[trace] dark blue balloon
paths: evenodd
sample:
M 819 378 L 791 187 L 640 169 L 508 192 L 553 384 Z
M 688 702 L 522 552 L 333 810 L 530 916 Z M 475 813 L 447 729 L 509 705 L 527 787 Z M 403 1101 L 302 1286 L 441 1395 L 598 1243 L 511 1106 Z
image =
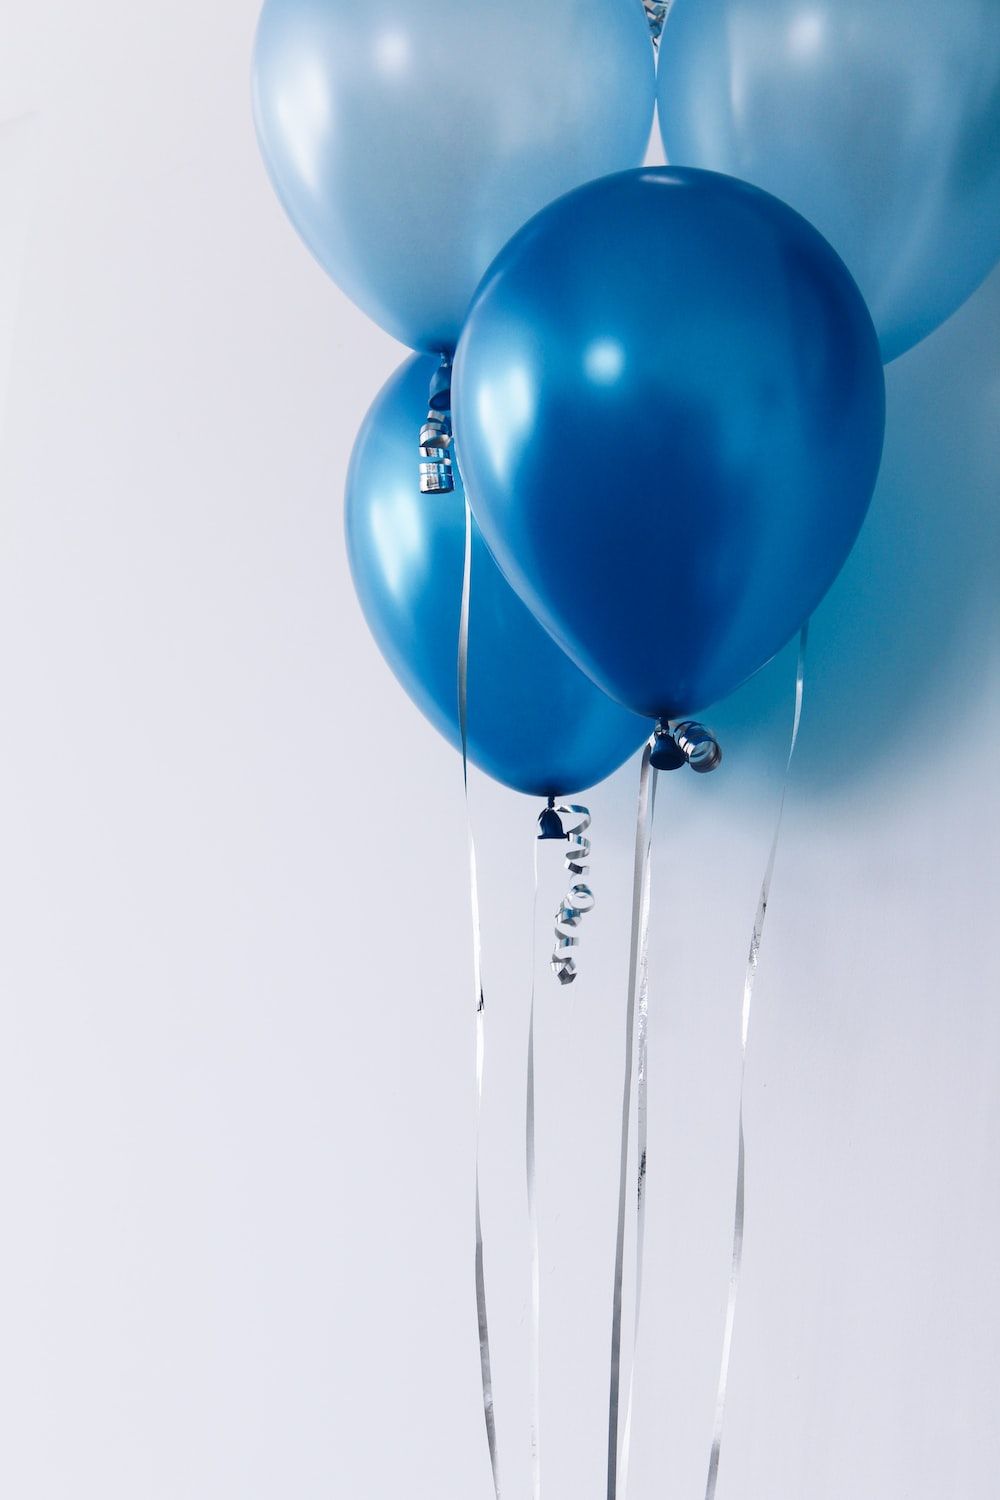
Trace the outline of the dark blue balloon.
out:
M 439 363 L 431 357 L 409 359 L 385 385 L 366 418 L 354 448 L 346 487 L 346 534 L 352 574 L 365 618 L 388 664 L 415 704 L 457 749 L 460 745 L 457 703 L 457 652 L 465 545 L 465 498 L 460 486 L 452 494 L 422 495 L 419 490 L 417 437 L 427 411 L 429 383 Z M 616 769 L 649 735 L 652 725 L 611 701 L 569 661 L 504 581 L 475 527 L 473 542 L 468 688 L 469 758 L 495 779 L 525 793 L 559 796 L 595 784 Z
M 844 562 L 864 518 L 878 470 L 884 426 L 884 384 L 877 338 L 863 300 L 842 262 L 818 232 L 784 204 L 755 188 L 713 173 L 663 167 L 622 173 L 575 190 L 537 215 L 498 256 L 477 294 L 457 352 L 452 395 L 458 452 L 476 518 L 504 573 L 545 626 L 597 684 L 638 713 L 676 717 L 704 707 L 733 690 L 782 647 L 819 602 Z

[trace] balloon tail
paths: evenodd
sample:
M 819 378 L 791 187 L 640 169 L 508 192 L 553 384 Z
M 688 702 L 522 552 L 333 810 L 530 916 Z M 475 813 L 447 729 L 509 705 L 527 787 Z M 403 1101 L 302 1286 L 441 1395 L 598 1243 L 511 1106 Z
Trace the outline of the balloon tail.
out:
M 480 914 L 476 849 L 469 796 L 467 719 L 469 626 L 471 587 L 472 535 L 471 510 L 466 502 L 466 534 L 458 649 L 458 705 L 468 837 L 476 1026 L 475 1181 L 475 1282 L 484 1416 L 495 1498 L 500 1500 L 501 1489 L 493 1393 L 491 1354 L 485 1280 L 485 1262 L 481 1210 L 481 1129 L 484 1083 L 485 1046 L 485 1000 L 482 981 Z
M 637 812 L 623 1082 L 617 1228 L 614 1276 L 610 1374 L 608 1444 L 607 1500 L 624 1500 L 630 1449 L 635 1364 L 641 1300 L 645 1218 L 647 1090 L 648 948 L 651 869 L 651 848 L 657 773 L 651 759 L 652 745 L 648 743 L 642 755 Z M 621 1372 L 621 1330 L 626 1215 L 628 1196 L 629 1130 L 636 1050 L 638 1055 L 637 1114 L 637 1212 L 635 1250 L 635 1310 L 623 1439 L 619 1448 Z M 638 1045 L 636 1049 L 636 1013 L 638 1017 Z
M 448 355 L 442 355 L 440 364 L 431 381 L 429 393 L 427 417 L 420 430 L 419 445 L 421 460 L 419 465 L 420 493 L 452 493 L 455 487 L 452 448 L 453 439 L 450 404 L 451 361 Z
M 776 821 L 759 896 L 748 956 L 741 1016 L 741 1049 L 739 1099 L 738 1154 L 731 1268 L 713 1432 L 705 1494 L 705 1500 L 715 1500 L 718 1478 L 731 1361 L 735 1316 L 741 1280 L 745 1215 L 746 1163 L 744 1117 L 745 1082 L 752 1003 L 761 944 L 782 824 L 791 767 L 798 739 L 802 711 L 808 623 L 801 630 L 797 666 L 793 720 Z

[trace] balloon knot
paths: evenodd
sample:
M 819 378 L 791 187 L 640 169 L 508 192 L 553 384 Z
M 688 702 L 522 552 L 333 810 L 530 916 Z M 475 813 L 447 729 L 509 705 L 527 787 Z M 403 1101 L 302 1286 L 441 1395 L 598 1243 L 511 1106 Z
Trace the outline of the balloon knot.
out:
M 657 724 L 650 746 L 650 763 L 656 770 L 676 770 L 687 764 L 701 775 L 715 770 L 721 764 L 722 750 L 714 736 L 703 726 L 693 721 L 681 721 L 670 727 L 661 720 Z
M 538 818 L 539 832 L 537 836 L 539 840 L 563 840 L 567 837 L 561 818 L 555 807 L 553 798 L 549 798 L 547 806 L 543 809 Z
M 684 753 L 676 743 L 669 729 L 660 721 L 657 725 L 650 744 L 650 765 L 658 771 L 668 771 L 682 768 L 687 763 Z

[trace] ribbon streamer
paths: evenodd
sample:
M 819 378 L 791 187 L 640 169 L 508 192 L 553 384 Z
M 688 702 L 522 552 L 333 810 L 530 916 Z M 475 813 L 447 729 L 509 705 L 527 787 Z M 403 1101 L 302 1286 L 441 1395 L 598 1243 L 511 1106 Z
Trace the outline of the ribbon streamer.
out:
M 634 1363 L 638 1326 L 644 1229 L 644 1194 L 646 1170 L 646 1048 L 648 1001 L 648 945 L 651 845 L 657 773 L 650 763 L 651 746 L 647 743 L 642 756 L 638 799 L 633 877 L 633 889 L 620 1148 L 618 1209 L 613 1293 L 608 1438 L 607 1500 L 625 1495 L 631 1422 Z M 639 1091 L 637 1101 L 638 1150 L 635 1318 L 624 1436 L 619 1460 L 622 1298 L 626 1215 L 628 1194 L 629 1131 L 633 1074 L 636 1009 L 639 1013 Z
M 588 808 L 575 804 L 556 807 L 551 800 L 539 820 L 540 832 L 533 835 L 533 887 L 530 997 L 526 1077 L 526 1177 L 530 1254 L 529 1381 L 529 1426 L 533 1500 L 540 1500 L 540 1266 L 536 1190 L 535 1135 L 535 1083 L 534 1064 L 537 921 L 539 886 L 538 843 L 560 836 L 556 828 L 561 827 L 570 844 L 565 856 L 567 869 L 575 876 L 587 874 L 591 844 L 585 833 L 592 823 Z M 593 908 L 594 898 L 589 886 L 575 880 L 557 912 L 556 944 L 550 966 L 564 985 L 572 982 L 578 972 L 572 955 L 562 956 L 562 950 L 579 944 L 574 930 L 585 913 Z M 564 818 L 577 819 L 567 826 Z
M 533 834 L 533 864 L 534 874 L 532 912 L 531 975 L 526 1080 L 525 1145 L 526 1183 L 530 1254 L 529 1373 L 529 1429 L 533 1500 L 540 1500 L 541 1488 L 539 1433 L 540 1423 L 540 1262 L 536 1191 L 535 1098 L 534 1042 L 535 1038 L 535 986 L 539 884 L 538 837 Z
M 637 1132 L 635 1278 L 633 1334 L 619 1473 L 620 1492 L 623 1498 L 627 1492 L 634 1396 L 634 1383 L 642 1297 L 645 1229 L 645 1192 L 647 1165 L 647 1058 L 648 1036 L 648 934 L 651 904 L 651 850 L 655 811 L 656 771 L 653 767 L 643 870 L 643 887 L 640 893 L 638 951 L 636 1115 Z
M 745 1081 L 752 1003 L 760 950 L 782 824 L 790 772 L 798 738 L 802 711 L 808 630 L 808 621 L 802 628 L 799 642 L 793 720 L 778 809 L 770 850 L 762 881 L 750 945 L 745 979 L 741 1019 L 741 1060 L 740 1067 L 738 1153 L 732 1255 L 719 1381 L 717 1391 L 713 1434 L 704 1500 L 715 1500 L 718 1478 L 731 1361 L 735 1316 L 741 1280 L 745 1216 L 746 1160 L 744 1118 Z
M 480 914 L 476 849 L 469 796 L 467 723 L 469 626 L 471 590 L 472 526 L 471 510 L 465 502 L 465 549 L 457 663 L 458 708 L 468 835 L 476 1024 L 475 1205 L 475 1278 L 483 1406 L 495 1500 L 500 1500 L 501 1491 L 493 1393 L 491 1353 L 487 1311 L 480 1189 L 481 1161 L 480 1139 L 484 1084 L 485 1042 L 485 1000 L 482 982 Z
M 575 959 L 572 954 L 565 951 L 580 945 L 576 931 L 583 916 L 593 909 L 596 900 L 590 887 L 576 878 L 564 897 L 556 914 L 555 943 L 550 965 L 562 986 L 573 982 L 578 972 Z M 591 817 L 588 809 L 583 805 L 569 804 L 554 809 L 559 815 L 576 819 L 575 823 L 563 824 L 570 846 L 565 857 L 567 870 L 575 877 L 581 877 L 589 871 L 591 840 L 585 835 L 591 824 Z

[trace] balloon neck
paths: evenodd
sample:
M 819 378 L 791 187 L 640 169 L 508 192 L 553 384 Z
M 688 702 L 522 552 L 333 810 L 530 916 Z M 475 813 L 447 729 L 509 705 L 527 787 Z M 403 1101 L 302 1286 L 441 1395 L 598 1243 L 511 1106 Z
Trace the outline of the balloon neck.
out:
M 670 771 L 682 768 L 687 763 L 684 754 L 676 743 L 668 727 L 659 721 L 650 744 L 650 765 L 658 771 Z
M 451 401 L 451 383 L 452 363 L 451 356 L 443 352 L 440 357 L 440 364 L 431 379 L 429 390 L 429 407 L 435 411 L 450 411 Z
M 419 444 L 421 459 L 419 467 L 420 492 L 424 494 L 451 493 L 455 488 L 453 461 L 451 452 L 453 439 L 451 420 L 451 357 L 443 353 L 439 366 L 430 382 L 427 417 L 420 430 Z
M 657 770 L 675 770 L 687 765 L 700 774 L 706 774 L 718 768 L 722 759 L 722 748 L 708 729 L 693 721 L 681 721 L 671 726 L 659 720 L 650 743 L 650 764 Z
M 663 29 L 672 0 L 643 0 L 645 10 L 654 47 L 658 46 Z
M 554 798 L 550 797 L 546 806 L 539 815 L 538 820 L 539 831 L 537 836 L 539 840 L 563 840 L 567 838 L 559 813 L 555 810 Z

